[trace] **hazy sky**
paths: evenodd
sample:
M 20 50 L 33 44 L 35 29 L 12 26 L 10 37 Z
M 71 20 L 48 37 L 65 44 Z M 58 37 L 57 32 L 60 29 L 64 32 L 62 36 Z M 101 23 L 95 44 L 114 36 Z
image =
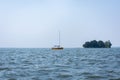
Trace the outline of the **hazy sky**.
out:
M 102 40 L 104 41 L 111 40 L 113 46 L 120 46 L 120 0 L 0 0 L 0 47 L 41 47 L 51 47 L 56 44 L 58 43 L 58 31 L 61 31 L 61 42 L 62 46 L 67 47 L 82 47 L 82 45 L 85 41 L 96 40 Z

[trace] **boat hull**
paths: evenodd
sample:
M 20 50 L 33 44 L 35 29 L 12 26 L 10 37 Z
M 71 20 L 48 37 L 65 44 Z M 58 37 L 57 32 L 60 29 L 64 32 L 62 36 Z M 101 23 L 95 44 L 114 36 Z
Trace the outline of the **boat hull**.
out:
M 52 50 L 63 50 L 65 48 L 61 47 L 59 48 L 52 48 Z

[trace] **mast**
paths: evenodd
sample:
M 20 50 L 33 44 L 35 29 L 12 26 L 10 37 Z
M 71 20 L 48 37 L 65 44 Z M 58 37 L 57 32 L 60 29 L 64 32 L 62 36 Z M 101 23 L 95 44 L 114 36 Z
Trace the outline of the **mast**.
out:
M 59 32 L 59 47 L 61 42 L 60 39 L 60 30 Z

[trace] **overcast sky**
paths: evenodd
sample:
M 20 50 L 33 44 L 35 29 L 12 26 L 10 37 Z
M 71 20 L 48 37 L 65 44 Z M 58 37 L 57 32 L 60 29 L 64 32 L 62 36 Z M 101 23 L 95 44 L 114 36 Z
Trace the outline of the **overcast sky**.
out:
M 101 40 L 105 41 L 109 40 L 113 43 L 113 47 L 120 46 L 120 0 L 0 0 L 0 47 L 36 47 L 40 48 L 45 47 L 51 47 L 54 45 L 58 43 L 58 33 L 60 30 L 61 34 L 61 43 L 63 47 L 82 47 L 82 45 L 85 41 L 96 40 Z

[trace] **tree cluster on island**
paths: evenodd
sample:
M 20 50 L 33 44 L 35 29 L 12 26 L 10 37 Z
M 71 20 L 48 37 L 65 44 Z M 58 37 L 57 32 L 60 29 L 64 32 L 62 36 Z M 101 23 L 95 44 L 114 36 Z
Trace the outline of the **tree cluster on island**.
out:
M 111 44 L 110 40 L 104 42 L 100 40 L 99 41 L 93 40 L 92 41 L 88 41 L 83 44 L 83 47 L 86 48 L 111 48 L 112 44 Z

